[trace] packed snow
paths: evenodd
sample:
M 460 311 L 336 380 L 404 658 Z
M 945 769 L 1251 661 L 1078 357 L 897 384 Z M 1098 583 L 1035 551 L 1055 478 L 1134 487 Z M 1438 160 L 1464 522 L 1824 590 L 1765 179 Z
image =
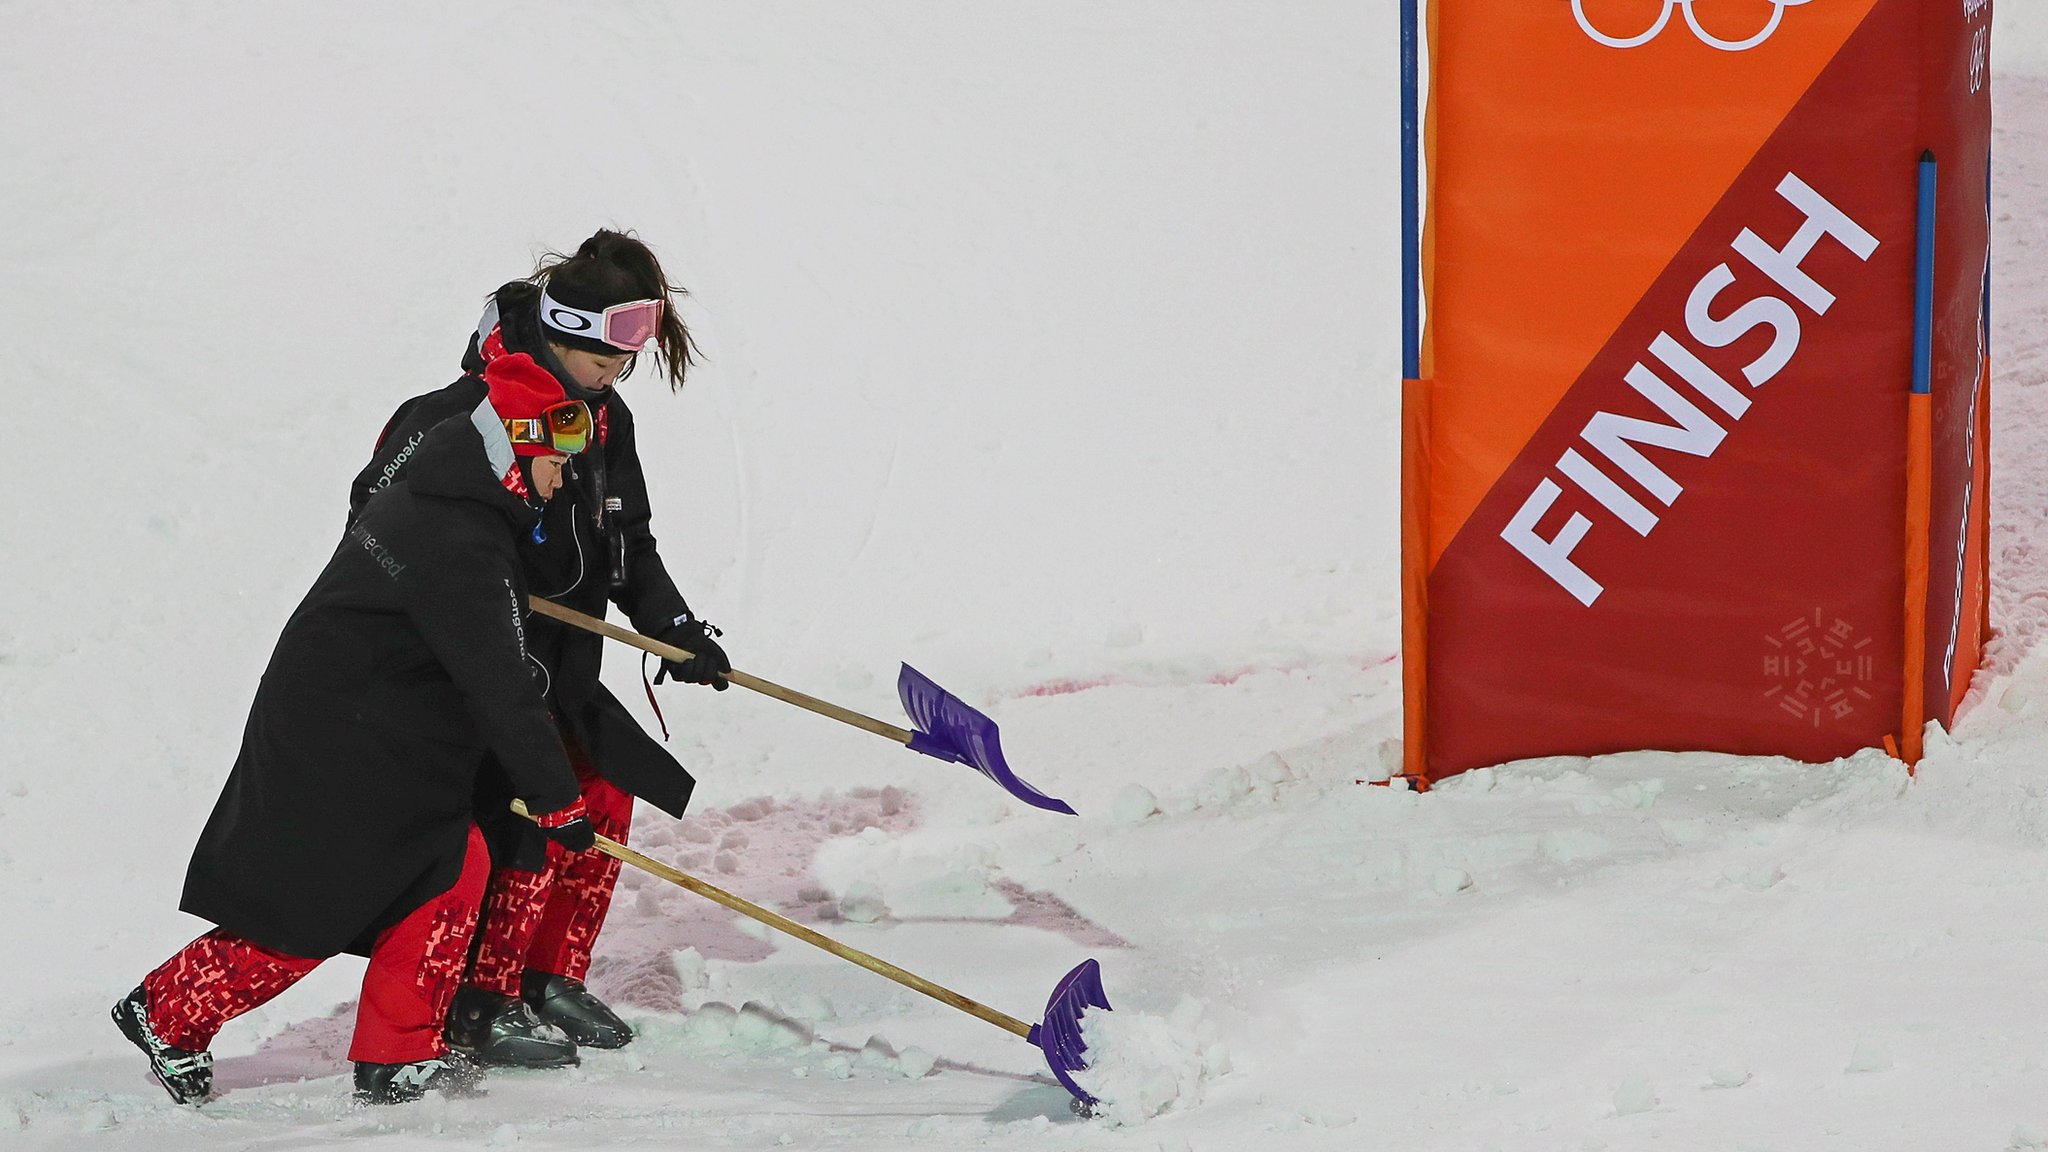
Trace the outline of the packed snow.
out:
M 0 509 L 0 975 L 0 1149 L 687 1147 L 870 1149 L 1923 1149 L 2048 1147 L 2048 653 L 2048 132 L 2048 7 L 2007 0 L 1996 39 L 1993 646 L 1956 734 L 1933 738 L 1917 777 L 1874 750 L 1831 764 L 1669 752 L 1523 762 L 1465 774 L 1424 795 L 1379 785 L 1400 762 L 1393 3 L 689 4 L 184 5 L 8 3 L 0 117 L 0 335 L 18 485 Z M 1086 1015 L 1098 1116 L 1084 1121 L 1025 1042 L 665 883 L 627 870 L 591 978 L 640 1036 L 569 1071 L 494 1073 L 487 1096 L 371 1110 L 348 1103 L 345 1053 L 362 962 L 342 958 L 221 1034 L 216 1100 L 174 1107 L 105 1015 L 142 974 L 204 927 L 175 911 L 185 857 L 228 769 L 268 646 L 342 529 L 346 486 L 392 405 L 447 380 L 485 292 L 605 223 L 638 229 L 688 287 L 704 362 L 680 395 L 630 380 L 665 557 L 742 668 L 889 719 L 897 661 L 909 660 L 1000 722 L 1010 763 L 1079 817 L 1024 808 L 979 776 L 747 693 L 660 687 L 675 752 L 701 779 L 688 819 L 641 811 L 632 840 L 649 854 L 1029 1023 L 1063 972 L 1096 957 L 1114 1010 Z M 618 652 L 606 675 L 640 709 L 637 662 Z
M 1089 1067 L 1075 1078 L 1093 1100 L 1086 1110 L 1116 1128 L 1141 1123 L 1169 1110 L 1191 1108 L 1199 1103 L 1204 1083 L 1230 1071 L 1228 1046 L 1206 1026 L 1199 1001 L 1183 1002 L 1170 1016 L 1090 1009 L 1083 1020 L 1082 1031 L 1090 1057 Z

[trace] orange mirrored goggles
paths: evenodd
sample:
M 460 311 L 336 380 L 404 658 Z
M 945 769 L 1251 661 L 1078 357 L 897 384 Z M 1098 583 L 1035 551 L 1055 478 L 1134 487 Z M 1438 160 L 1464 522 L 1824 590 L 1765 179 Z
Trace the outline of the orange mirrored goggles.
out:
M 503 424 L 513 445 L 538 445 L 558 454 L 573 455 L 586 451 L 592 439 L 594 421 L 588 405 L 580 401 L 569 401 L 546 409 L 536 418 L 504 419 Z

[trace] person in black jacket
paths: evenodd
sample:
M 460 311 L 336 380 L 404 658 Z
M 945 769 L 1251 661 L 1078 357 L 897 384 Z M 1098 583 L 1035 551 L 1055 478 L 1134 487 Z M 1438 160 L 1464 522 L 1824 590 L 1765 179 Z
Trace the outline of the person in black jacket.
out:
M 397 409 L 351 489 L 351 515 L 415 467 L 415 447 L 427 427 L 474 404 L 492 367 L 506 357 L 527 356 L 557 377 L 570 397 L 587 401 L 596 417 L 597 441 L 573 465 L 538 529 L 520 541 L 520 559 L 533 593 L 601 618 L 616 603 L 639 631 L 695 654 L 690 662 L 665 663 L 658 675 L 725 689 L 730 664 L 710 627 L 695 616 L 665 568 L 650 528 L 650 507 L 631 412 L 615 387 L 649 348 L 673 387 L 680 387 L 692 358 L 689 336 L 673 305 L 682 292 L 668 281 L 653 253 L 630 235 L 606 230 L 589 237 L 572 256 L 547 256 L 530 279 L 506 283 L 492 295 L 463 359 L 463 376 L 438 391 L 408 399 Z M 453 1007 L 448 1034 L 458 1049 L 488 1063 L 550 1068 L 577 1063 L 577 1046 L 616 1048 L 632 1041 L 631 1028 L 584 985 L 594 941 L 607 913 L 620 864 L 602 855 L 568 856 L 538 840 L 519 821 L 491 819 L 492 803 L 480 801 L 494 863 L 471 971 Z M 599 680 L 603 639 L 533 613 L 525 619 L 532 656 L 544 670 L 546 695 L 596 829 L 616 841 L 627 840 L 636 796 L 680 818 L 695 786 L 692 776 L 641 728 Z
M 159 1081 L 179 1103 L 204 1099 L 212 1088 L 210 1041 L 225 1022 L 271 999 L 333 954 L 350 952 L 369 956 L 352 1048 L 357 1098 L 377 1104 L 415 1099 L 428 1089 L 463 1089 L 475 1082 L 475 1065 L 449 1055 L 442 1029 L 470 942 L 488 873 L 488 855 L 472 811 L 475 778 L 487 751 L 561 850 L 587 851 L 595 836 L 541 692 L 524 629 L 526 582 L 514 543 L 539 521 L 539 504 L 558 486 L 566 455 L 592 439 L 593 417 L 549 374 L 522 356 L 495 365 L 477 403 L 422 432 L 403 478 L 369 502 L 283 630 L 252 704 L 238 759 L 192 855 L 181 908 L 218 926 L 163 963 L 113 1009 L 117 1026 L 146 1054 Z

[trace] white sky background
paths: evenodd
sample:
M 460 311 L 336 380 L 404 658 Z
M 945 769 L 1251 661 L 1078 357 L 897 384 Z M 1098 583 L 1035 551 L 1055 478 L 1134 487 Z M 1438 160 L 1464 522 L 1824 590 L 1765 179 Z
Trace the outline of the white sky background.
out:
M 10 397 L 56 393 L 107 418 L 77 445 L 63 497 L 9 502 L 0 518 L 17 561 L 4 579 L 35 608 L 17 644 L 55 644 L 56 615 L 107 619 L 109 600 L 155 616 L 171 594 L 237 610 L 212 631 L 251 670 L 339 532 L 345 486 L 396 401 L 448 381 L 485 292 L 603 224 L 637 229 L 696 298 L 689 318 L 708 359 L 679 398 L 644 376 L 631 382 L 663 550 L 686 593 L 753 666 L 793 671 L 925 660 L 988 679 L 1095 670 L 1106 660 L 1302 648 L 1351 652 L 1391 644 L 1398 387 L 1393 153 L 1395 60 L 1370 29 L 1393 5 L 803 4 L 703 3 L 563 7 L 514 5 L 181 5 L 172 9 L 10 4 L 35 51 L 9 53 L 2 123 L 0 361 Z M 81 572 L 67 543 L 84 509 L 92 532 L 122 537 L 127 571 Z

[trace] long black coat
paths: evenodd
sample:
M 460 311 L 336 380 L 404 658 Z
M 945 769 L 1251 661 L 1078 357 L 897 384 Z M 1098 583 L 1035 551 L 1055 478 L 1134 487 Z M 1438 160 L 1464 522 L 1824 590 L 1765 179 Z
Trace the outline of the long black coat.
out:
M 562 490 L 548 503 L 539 535 L 522 534 L 518 547 L 520 562 L 534 593 L 599 618 L 615 602 L 642 634 L 659 635 L 690 611 L 661 559 L 650 525 L 650 510 L 631 411 L 614 389 L 587 400 L 605 432 L 600 441 L 572 460 Z M 677 817 L 683 816 L 696 781 L 599 681 L 604 639 L 537 614 L 528 614 L 525 623 L 531 655 L 545 669 L 548 700 L 564 729 L 581 744 L 597 771 L 611 783 Z M 419 437 L 442 420 L 472 408 L 487 395 L 478 338 L 473 336 L 464 358 L 464 375 L 444 388 L 406 400 L 389 420 L 370 461 L 350 485 L 351 521 L 378 492 L 404 478 L 416 466 Z M 527 352 L 575 391 L 545 347 L 537 312 L 538 288 L 514 281 L 496 293 L 503 342 L 510 352 Z M 492 810 L 497 799 L 486 781 L 477 804 L 498 863 L 537 869 L 544 845 L 525 822 L 500 820 Z M 615 564 L 623 579 L 611 582 Z
M 476 774 L 488 748 L 518 794 L 538 812 L 562 807 L 578 797 L 577 784 L 546 707 L 523 632 L 525 584 L 514 541 L 533 526 L 535 513 L 498 483 L 477 424 L 463 414 L 431 428 L 416 445 L 405 478 L 369 502 L 284 628 L 252 705 L 239 757 L 190 861 L 182 908 L 275 951 L 308 958 L 366 951 L 379 932 L 455 883 L 465 856 Z

